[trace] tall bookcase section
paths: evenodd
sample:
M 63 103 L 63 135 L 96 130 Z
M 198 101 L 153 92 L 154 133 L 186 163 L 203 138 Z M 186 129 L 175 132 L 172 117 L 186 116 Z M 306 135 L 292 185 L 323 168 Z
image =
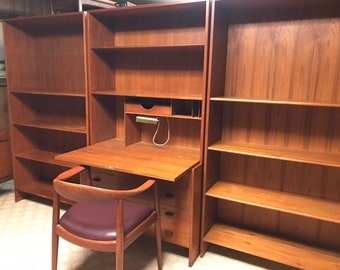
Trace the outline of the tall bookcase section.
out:
M 52 180 L 56 175 L 72 165 L 62 163 L 54 159 L 55 155 L 88 145 L 88 131 L 86 102 L 87 96 L 87 87 L 85 76 L 84 17 L 80 12 L 60 15 L 31 17 L 6 20 L 4 24 L 4 35 L 8 89 L 9 111 L 16 200 L 21 200 L 26 194 L 32 194 L 52 199 Z
M 152 159 L 152 148 L 161 147 L 166 151 L 192 152 L 201 162 L 192 174 L 184 176 L 173 184 L 160 181 L 162 216 L 162 228 L 164 240 L 189 248 L 189 264 L 193 263 L 199 253 L 200 208 L 201 176 L 203 155 L 204 117 L 206 89 L 206 79 L 208 28 L 208 1 L 189 1 L 184 2 L 149 5 L 93 11 L 89 12 L 88 26 L 89 30 L 88 48 L 89 62 L 89 71 L 91 144 L 109 139 L 127 146 L 138 144 L 144 145 L 150 150 L 149 154 Z M 151 142 L 157 125 L 138 122 L 136 116 L 157 118 L 161 123 L 155 141 L 160 144 L 167 142 L 169 128 L 171 137 L 165 146 L 156 146 Z
M 202 230 L 202 256 L 210 243 L 219 245 L 303 269 L 340 269 L 340 141 L 340 86 L 339 82 L 340 52 L 340 11 L 339 2 L 333 1 L 270 1 L 225 1 L 213 1 L 210 51 L 211 63 L 208 80 L 207 131 L 206 141 Z

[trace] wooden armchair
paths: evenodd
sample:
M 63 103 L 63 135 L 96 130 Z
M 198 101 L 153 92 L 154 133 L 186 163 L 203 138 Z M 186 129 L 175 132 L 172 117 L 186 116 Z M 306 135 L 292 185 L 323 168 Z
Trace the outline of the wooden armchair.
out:
M 113 190 L 78 184 L 65 181 L 85 170 L 84 167 L 78 166 L 60 174 L 54 179 L 53 184 L 54 188 L 52 232 L 52 270 L 57 270 L 58 250 L 58 241 L 60 237 L 74 244 L 90 249 L 101 251 L 116 253 L 116 270 L 123 270 L 124 250 L 135 240 L 153 224 L 155 224 L 155 231 L 157 247 L 157 255 L 158 269 L 162 269 L 161 236 L 159 217 L 159 201 L 157 189 L 157 182 L 154 180 L 148 180 L 138 187 L 134 189 L 126 190 Z M 126 198 L 142 192 L 154 186 L 154 207 L 131 202 L 125 200 Z M 60 197 L 76 202 L 66 212 L 60 219 Z

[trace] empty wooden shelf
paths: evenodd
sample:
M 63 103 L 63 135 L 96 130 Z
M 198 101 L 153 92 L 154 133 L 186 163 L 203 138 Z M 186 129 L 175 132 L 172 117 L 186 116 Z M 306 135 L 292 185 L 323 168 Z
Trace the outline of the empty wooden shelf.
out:
M 340 117 L 340 90 L 338 81 L 340 52 L 339 48 L 340 36 L 339 3 L 335 1 L 242 1 L 222 0 L 212 2 L 212 11 L 207 105 L 204 173 L 201 253 L 203 255 L 209 244 L 216 244 L 303 269 L 338 269 L 340 265 L 340 225 L 339 221 L 340 207 L 340 147 L 340 131 L 338 121 Z
M 87 84 L 85 76 L 85 62 L 84 17 L 82 13 L 72 13 L 49 16 L 26 17 L 7 20 L 4 24 L 4 31 L 8 92 L 10 122 L 16 201 L 29 194 L 32 194 L 52 199 L 52 181 L 56 174 L 73 165 L 65 163 L 58 162 L 53 158 L 56 154 L 86 146 L 88 142 L 87 106 L 86 102 L 87 92 Z

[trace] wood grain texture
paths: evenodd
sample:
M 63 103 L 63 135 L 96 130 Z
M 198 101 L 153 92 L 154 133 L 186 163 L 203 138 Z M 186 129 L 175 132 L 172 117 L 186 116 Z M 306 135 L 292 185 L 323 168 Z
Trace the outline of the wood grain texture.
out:
M 271 209 L 300 215 L 338 223 L 340 223 L 340 207 L 338 203 L 330 201 L 315 199 L 305 196 L 291 194 L 282 192 L 274 191 L 243 185 L 234 184 L 222 181 L 218 181 L 207 191 L 206 195 L 218 198 L 237 202 L 250 205 L 258 206 Z
M 131 174 L 141 175 L 148 177 L 170 181 L 176 181 L 181 176 L 200 162 L 199 151 L 194 149 L 190 149 L 177 147 L 171 147 L 161 148 L 151 144 L 141 143 L 136 143 L 129 146 L 125 146 L 124 142 L 116 140 L 109 140 L 59 155 L 55 158 L 65 161 L 110 170 L 115 170 Z
M 304 269 L 339 269 L 339 262 L 339 219 L 335 218 L 339 213 L 340 191 L 339 185 L 340 167 L 339 151 L 340 137 L 338 120 L 340 115 L 339 82 L 340 54 L 340 7 L 337 1 L 279 1 L 222 0 L 212 2 L 211 46 L 208 91 L 209 101 L 207 105 L 207 127 L 205 160 L 202 237 L 202 254 L 207 248 L 207 244 L 211 243 L 242 251 Z M 334 208 L 330 212 L 329 202 Z
M 305 245 L 298 244 L 288 241 L 260 234 L 221 224 L 215 224 L 212 229 L 205 238 L 206 241 L 216 244 L 256 255 L 265 258 L 303 269 L 322 269 L 326 270 L 331 269 L 339 269 L 340 265 L 340 261 L 338 253 L 321 250 Z M 228 237 L 224 237 L 224 235 L 228 235 Z
M 246 23 L 231 22 L 228 28 L 228 42 L 225 96 L 258 99 L 268 99 L 294 101 L 339 103 L 339 77 L 337 71 L 340 67 L 340 53 L 338 49 L 340 45 L 340 20 L 336 15 L 339 11 L 337 7 L 333 9 L 321 10 L 323 18 L 304 18 L 304 13 L 315 14 L 315 9 L 298 9 L 292 12 L 296 15 L 292 20 L 276 21 L 275 16 L 282 18 L 286 9 L 272 10 L 270 16 L 260 9 L 256 9 L 250 13 L 242 13 L 240 17 L 248 19 Z M 287 14 L 292 10 L 286 10 Z

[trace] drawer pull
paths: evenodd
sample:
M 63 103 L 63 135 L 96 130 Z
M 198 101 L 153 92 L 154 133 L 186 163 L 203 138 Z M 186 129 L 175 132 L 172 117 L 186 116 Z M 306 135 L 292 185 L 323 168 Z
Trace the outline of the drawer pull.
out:
M 167 230 L 165 230 L 164 233 L 165 237 L 169 238 L 173 237 L 173 231 Z
M 170 211 L 166 211 L 165 214 L 166 216 L 170 217 L 174 216 L 174 212 Z
M 174 196 L 174 194 L 170 193 L 166 193 L 165 196 L 167 198 L 173 198 Z

